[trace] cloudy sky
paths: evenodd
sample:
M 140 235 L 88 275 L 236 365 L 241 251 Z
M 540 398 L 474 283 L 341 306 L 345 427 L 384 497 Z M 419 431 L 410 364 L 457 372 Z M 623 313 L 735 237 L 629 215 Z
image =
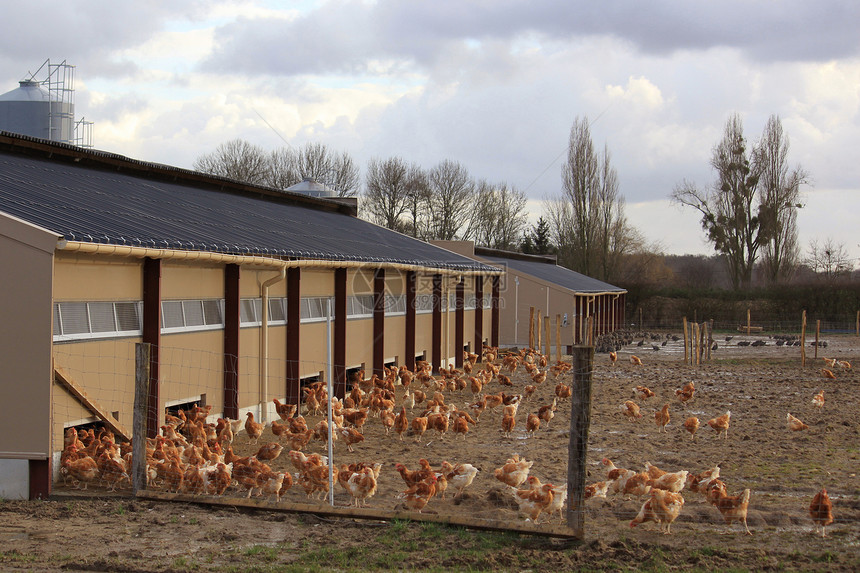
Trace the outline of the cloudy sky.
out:
M 596 147 L 609 146 L 630 222 L 666 253 L 710 253 L 695 212 L 671 205 L 667 197 L 684 178 L 704 186 L 714 179 L 708 160 L 730 114 L 740 113 L 748 139 L 758 139 L 769 116 L 778 114 L 791 143 L 790 160 L 811 174 L 799 220 L 801 246 L 830 239 L 860 258 L 860 235 L 855 222 L 860 209 L 860 3 L 850 0 L 607 1 L 553 0 L 379 0 L 375 1 L 151 0 L 146 2 L 29 0 L 4 6 L 0 38 L 0 94 L 11 90 L 48 60 L 76 65 L 76 115 L 94 122 L 94 147 L 142 160 L 190 168 L 195 158 L 236 137 L 268 149 L 319 142 L 336 151 L 347 151 L 362 168 L 369 159 L 398 156 L 428 168 L 447 158 L 461 162 L 476 177 L 512 185 L 528 194 L 532 218 L 540 216 L 544 199 L 559 194 L 561 162 L 574 118 L 588 117 Z

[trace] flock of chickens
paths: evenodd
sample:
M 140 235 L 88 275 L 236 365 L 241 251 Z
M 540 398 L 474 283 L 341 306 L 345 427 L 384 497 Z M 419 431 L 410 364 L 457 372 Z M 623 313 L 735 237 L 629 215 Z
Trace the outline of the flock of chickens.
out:
M 278 503 L 295 484 L 310 499 L 330 495 L 330 479 L 349 495 L 355 507 L 366 506 L 379 490 L 380 473 L 386 464 L 376 461 L 358 461 L 330 466 L 326 456 L 310 451 L 314 442 L 327 443 L 329 436 L 351 454 L 364 448 L 366 424 L 380 424 L 382 429 L 377 435 L 400 440 L 466 440 L 478 425 L 494 424 L 502 440 L 509 440 L 520 423 L 527 438 L 549 426 L 560 404 L 571 397 L 572 388 L 562 381 L 572 365 L 561 361 L 549 366 L 547 357 L 530 349 L 499 355 L 496 348 L 484 348 L 483 357 L 465 352 L 462 369 L 448 368 L 433 376 L 431 364 L 420 362 L 414 372 L 403 367 L 386 369 L 384 376 L 365 378 L 363 370 L 354 377 L 348 396 L 329 400 L 324 383 L 313 383 L 304 388 L 303 412 L 309 417 L 321 418 L 311 426 L 296 405 L 273 401 L 279 418 L 268 424 L 258 423 L 250 411 L 244 420 L 219 419 L 209 423 L 211 405 L 167 415 L 159 436 L 146 441 L 147 486 L 185 494 L 265 496 Z M 645 500 L 629 527 L 652 521 L 666 534 L 684 506 L 683 490 L 700 494 L 719 511 L 728 525 L 738 521 L 751 534 L 746 519 L 751 490 L 729 496 L 718 465 L 699 474 L 687 471 L 667 472 L 647 462 L 643 471 L 619 468 L 605 457 L 606 479 L 586 486 L 585 499 L 606 497 L 608 493 Z M 72 427 L 66 432 L 60 472 L 63 479 L 77 488 L 98 482 L 113 490 L 130 480 L 131 444 L 117 444 L 110 431 L 76 431 Z M 479 469 L 471 464 L 444 460 L 435 467 L 423 457 L 413 470 L 401 462 L 392 465 L 404 483 L 394 498 L 406 509 L 421 512 L 436 499 L 444 499 L 450 487 L 455 504 L 477 477 Z M 536 523 L 558 514 L 563 522 L 567 486 L 544 483 L 531 471 L 535 462 L 514 454 L 492 472 L 491 480 L 515 503 L 523 517 Z M 823 488 L 811 502 L 808 512 L 822 535 L 833 521 L 832 504 Z M 530 403 L 537 389 L 550 378 L 556 379 L 553 401 L 542 404 Z M 728 411 L 707 421 L 707 425 L 727 438 L 732 414 Z M 638 403 L 628 399 L 620 409 L 633 423 L 643 417 Z M 697 390 L 691 381 L 674 392 L 683 404 L 692 400 Z M 655 422 L 662 433 L 670 421 L 670 404 L 655 412 Z M 700 424 L 696 417 L 688 417 L 682 425 L 694 440 Z M 794 432 L 808 427 L 789 412 L 787 425 Z M 648 387 L 636 386 L 635 395 L 643 402 L 655 395 Z M 460 409 L 450 397 L 462 397 L 467 391 L 473 397 Z M 274 467 L 285 449 L 290 466 Z M 824 407 L 823 390 L 812 399 L 816 408 Z M 331 405 L 334 428 L 330 428 L 324 413 Z M 630 356 L 633 366 L 642 366 L 640 358 Z M 234 447 L 240 448 L 250 455 L 236 455 Z M 609 359 L 614 366 L 618 356 L 612 351 Z M 273 441 L 260 443 L 265 433 Z

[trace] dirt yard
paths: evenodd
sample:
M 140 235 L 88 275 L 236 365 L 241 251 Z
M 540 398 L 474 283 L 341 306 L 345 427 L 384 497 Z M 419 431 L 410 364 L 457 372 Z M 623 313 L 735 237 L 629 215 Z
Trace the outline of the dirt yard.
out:
M 641 470 L 647 461 L 665 470 L 699 472 L 718 464 L 730 494 L 750 488 L 749 537 L 739 525 L 726 526 L 719 512 L 699 494 L 683 490 L 686 503 L 669 536 L 660 534 L 655 524 L 628 527 L 643 501 L 614 494 L 586 501 L 585 541 L 581 544 L 536 536 L 497 533 L 396 520 L 358 520 L 274 511 L 133 499 L 126 491 L 114 496 L 97 487 L 88 497 L 58 486 L 53 500 L 42 502 L 0 501 L 0 568 L 7 570 L 52 571 L 244 571 L 424 569 L 547 570 L 719 570 L 860 571 L 860 427 L 857 420 L 860 388 L 857 370 L 834 369 L 836 380 L 822 376 L 823 361 L 807 346 L 807 367 L 800 368 L 800 347 L 777 346 L 768 336 L 716 336 L 719 345 L 711 362 L 698 366 L 684 365 L 682 343 L 662 338 L 624 347 L 614 367 L 606 354 L 596 354 L 588 453 L 589 483 L 605 479 L 604 456 L 620 467 Z M 562 401 L 551 424 L 529 438 L 524 431 L 526 415 L 552 400 L 556 383 L 551 376 L 519 410 L 516 429 L 510 439 L 502 436 L 499 411 L 486 411 L 464 441 L 450 434 L 441 439 L 429 432 L 419 442 L 385 435 L 378 418 L 367 421 L 364 440 L 350 454 L 340 442 L 335 444 L 335 463 L 385 462 L 370 508 L 404 509 L 396 496 L 406 488 L 393 464 L 400 461 L 413 470 L 424 457 L 436 468 L 443 460 L 472 463 L 481 471 L 461 498 L 432 499 L 424 512 L 502 523 L 522 521 L 512 497 L 492 474 L 513 453 L 535 462 L 530 472 L 545 482 L 565 483 L 570 405 Z M 825 485 L 833 501 L 835 521 L 824 538 L 815 535 L 807 510 L 813 495 Z M 829 336 L 818 355 L 860 363 L 860 338 Z M 729 410 L 732 414 L 727 440 L 720 438 L 705 422 Z M 531 381 L 521 368 L 513 377 L 515 389 L 492 383 L 487 392 L 518 392 Z M 639 403 L 644 417 L 634 423 L 623 416 L 619 407 L 629 398 Z M 691 380 L 696 386 L 695 398 L 683 405 L 673 391 Z M 446 402 L 462 407 L 474 400 L 468 390 L 446 393 Z M 654 412 L 669 403 L 671 420 L 663 433 L 654 422 Z M 696 416 L 703 422 L 694 441 L 682 425 L 687 416 Z M 806 431 L 790 432 L 785 425 L 788 411 L 809 425 Z M 241 432 L 236 438 L 237 454 L 248 455 L 257 450 Z M 284 503 L 307 502 L 304 492 L 296 485 L 285 496 Z M 657 395 L 644 402 L 634 397 L 634 386 L 649 386 Z M 812 396 L 823 388 L 826 402 L 821 412 L 812 405 Z M 285 451 L 271 466 L 294 472 Z M 351 498 L 337 485 L 334 503 L 346 507 Z M 323 442 L 312 442 L 307 450 L 326 453 Z M 737 342 L 763 340 L 764 346 L 739 346 Z M 631 365 L 630 354 L 641 356 L 643 366 Z M 273 439 L 268 428 L 261 442 Z M 320 418 L 308 417 L 309 426 Z

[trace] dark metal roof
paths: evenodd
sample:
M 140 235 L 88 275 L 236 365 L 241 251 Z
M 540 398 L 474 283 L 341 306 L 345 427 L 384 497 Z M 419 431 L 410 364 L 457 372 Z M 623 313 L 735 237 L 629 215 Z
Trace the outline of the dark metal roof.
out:
M 341 207 L 329 205 L 325 200 L 283 197 L 262 188 L 254 195 L 244 183 L 238 191 L 224 180 L 153 164 L 153 170 L 170 170 L 172 181 L 163 176 L 142 176 L 147 164 L 111 155 L 109 165 L 100 162 L 100 155 L 74 149 L 77 158 L 60 160 L 50 152 L 66 149 L 27 138 L 27 152 L 23 154 L 0 145 L 0 211 L 57 233 L 67 240 L 155 248 L 219 252 L 228 254 L 412 264 L 456 269 L 495 271 L 492 267 L 346 214 Z
M 625 289 L 600 281 L 550 262 L 523 260 L 519 258 L 511 258 L 495 256 L 482 256 L 481 259 L 489 263 L 502 268 L 509 268 L 519 273 L 525 274 L 563 287 L 580 294 L 599 293 L 626 293 Z

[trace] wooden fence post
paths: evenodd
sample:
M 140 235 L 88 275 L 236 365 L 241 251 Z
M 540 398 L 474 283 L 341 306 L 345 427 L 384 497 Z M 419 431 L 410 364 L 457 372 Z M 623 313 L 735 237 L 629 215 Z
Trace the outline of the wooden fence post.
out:
M 578 345 L 572 348 L 573 379 L 572 385 L 570 431 L 569 436 L 567 489 L 568 493 L 567 524 L 577 538 L 584 539 L 584 520 L 583 501 L 586 478 L 586 462 L 590 419 L 594 347 Z
M 806 310 L 803 310 L 802 314 L 801 337 L 801 353 L 802 367 L 805 367 L 806 359 L 805 339 L 806 333 L 806 326 L 807 322 L 806 315 Z
M 748 337 L 751 333 L 751 312 L 749 307 L 747 310 L 747 335 Z
M 535 349 L 534 342 L 534 322 L 535 308 L 530 306 L 529 332 L 529 349 Z
M 817 319 L 816 322 L 815 344 L 814 351 L 814 358 L 817 359 L 818 357 L 818 352 L 820 336 L 820 319 Z
M 150 355 L 151 349 L 149 343 L 135 343 L 135 393 L 133 415 L 132 442 L 132 488 L 134 494 L 146 488 L 146 454 L 145 450 L 146 440 L 147 415 L 149 396 L 150 368 Z
M 543 351 L 541 348 L 542 344 L 542 318 L 540 309 L 536 309 L 536 323 L 535 327 L 536 333 L 536 345 L 534 348 L 539 352 Z
M 683 318 L 683 326 L 684 348 L 684 363 L 686 364 L 688 360 L 688 353 L 689 349 L 688 340 L 688 323 L 685 315 Z
M 562 362 L 561 341 L 561 315 L 557 313 L 556 318 L 556 358 L 557 362 Z
M 856 322 L 855 331 L 856 329 L 856 334 L 859 338 L 860 336 L 860 311 L 857 311 Z

